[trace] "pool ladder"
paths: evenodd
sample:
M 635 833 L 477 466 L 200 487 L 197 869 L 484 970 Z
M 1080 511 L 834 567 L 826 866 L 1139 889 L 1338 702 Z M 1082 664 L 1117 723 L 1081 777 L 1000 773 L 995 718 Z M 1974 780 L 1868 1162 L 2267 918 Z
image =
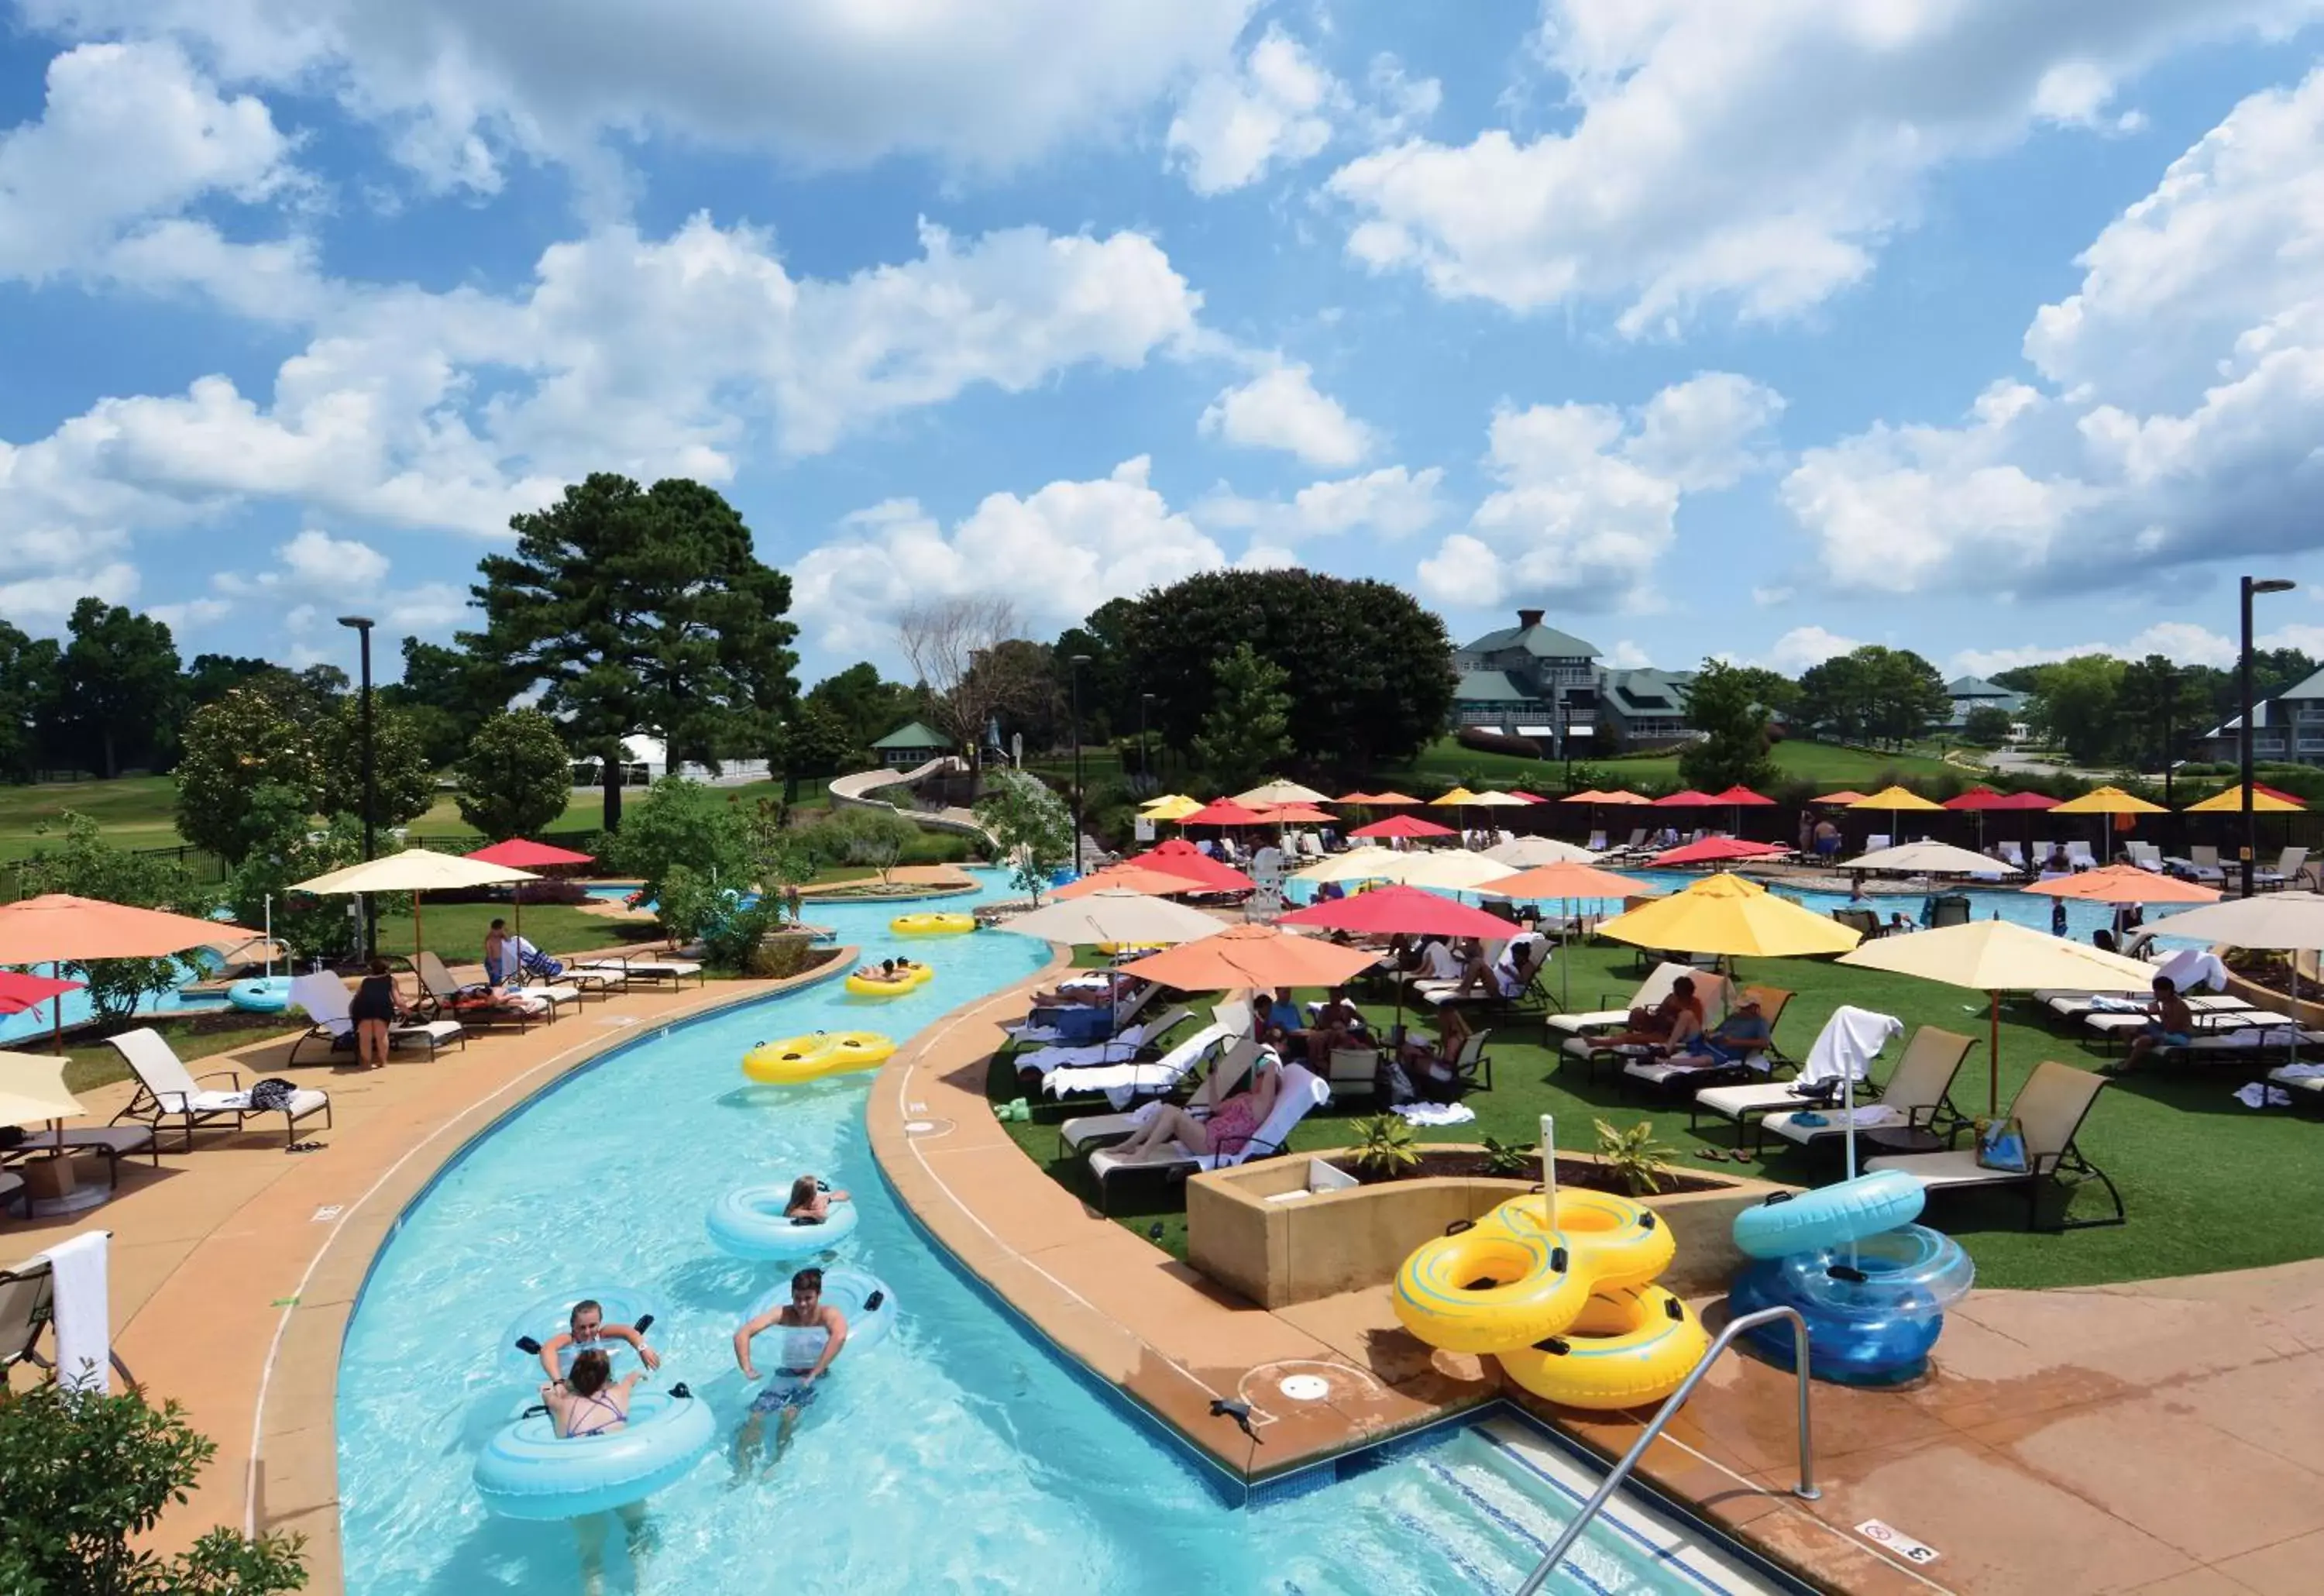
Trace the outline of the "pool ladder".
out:
M 1794 1307 L 1774 1306 L 1733 1319 L 1720 1331 L 1697 1364 L 1666 1401 L 1519 1588 L 1516 1596 L 1532 1596 L 1541 1590 L 1572 1545 L 1633 1472 L 1640 1459 L 1686 1401 L 1719 1357 L 1746 1331 L 1787 1318 L 1792 1325 L 1798 1388 L 1797 1413 L 1800 1480 L 1793 1493 L 1801 1499 L 1816 1500 L 1822 1493 L 1814 1483 L 1810 1400 L 1810 1351 L 1805 1320 Z

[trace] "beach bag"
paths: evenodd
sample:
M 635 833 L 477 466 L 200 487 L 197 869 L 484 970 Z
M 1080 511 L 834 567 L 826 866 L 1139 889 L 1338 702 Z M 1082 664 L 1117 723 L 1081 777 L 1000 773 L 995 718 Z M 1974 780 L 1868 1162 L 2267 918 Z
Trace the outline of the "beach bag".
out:
M 298 1088 L 293 1082 L 281 1077 L 268 1077 L 260 1080 L 250 1088 L 247 1100 L 249 1108 L 255 1112 L 281 1112 L 288 1109 Z
M 1981 1168 L 2011 1173 L 2028 1173 L 2029 1163 L 2022 1121 L 2013 1116 L 1986 1122 L 1978 1130 L 1977 1164 Z

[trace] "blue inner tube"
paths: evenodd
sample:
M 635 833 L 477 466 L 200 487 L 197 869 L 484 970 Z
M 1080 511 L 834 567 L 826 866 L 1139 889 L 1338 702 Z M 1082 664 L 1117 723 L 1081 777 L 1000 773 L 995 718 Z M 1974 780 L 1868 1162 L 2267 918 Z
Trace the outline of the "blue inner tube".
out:
M 1776 1305 L 1796 1308 L 1808 1324 L 1811 1371 L 1819 1377 L 1848 1383 L 1889 1383 L 1919 1376 L 1941 1330 L 1943 1311 L 1971 1288 L 1975 1266 L 1956 1241 L 1925 1227 L 1910 1225 L 1853 1243 L 1753 1263 L 1738 1278 L 1730 1292 L 1729 1311 L 1737 1316 Z M 1788 1368 L 1794 1354 L 1790 1324 L 1780 1321 L 1747 1333 L 1747 1338 L 1774 1361 Z
M 602 1324 L 636 1325 L 641 1318 L 660 1316 L 655 1300 L 642 1291 L 616 1285 L 571 1289 L 540 1298 L 529 1305 L 511 1323 L 500 1340 L 503 1362 L 512 1373 L 537 1387 L 547 1376 L 538 1356 L 520 1350 L 515 1344 L 519 1338 L 529 1338 L 544 1345 L 557 1335 L 569 1333 L 571 1309 L 580 1300 L 595 1300 L 602 1307 Z M 613 1378 L 618 1379 L 639 1366 L 634 1352 L 626 1342 L 607 1338 L 596 1343 L 611 1358 Z M 573 1359 L 582 1348 L 568 1345 L 559 1352 L 560 1373 L 569 1370 Z
M 540 1520 L 568 1519 L 625 1506 L 670 1484 L 693 1468 L 711 1446 L 717 1428 L 712 1412 L 700 1398 L 657 1391 L 638 1391 L 632 1397 L 627 1422 L 621 1430 L 600 1436 L 558 1438 L 552 1419 L 542 1413 L 519 1417 L 494 1435 L 475 1464 L 473 1479 L 487 1509 L 503 1517 Z
M 846 1342 L 834 1366 L 834 1370 L 883 1342 L 893 1328 L 898 1310 L 894 1293 L 870 1273 L 844 1267 L 825 1270 L 821 1299 L 824 1305 L 837 1307 L 845 1318 L 849 1333 Z M 810 1368 L 822 1354 L 829 1334 L 820 1328 L 785 1328 L 779 1325 L 761 1333 L 753 1344 L 753 1361 L 762 1371 L 777 1368 Z M 752 1320 L 790 1303 L 790 1285 L 788 1278 L 752 1303 L 747 1316 Z M 881 1298 L 876 1309 L 865 1306 L 875 1292 Z
M 1909 1174 L 1893 1170 L 1858 1176 L 1854 1179 L 1745 1209 L 1733 1221 L 1733 1239 L 1739 1250 L 1755 1259 L 1775 1259 L 1866 1239 L 1912 1222 L 1919 1216 L 1924 1203 L 1923 1187 Z
M 247 979 L 231 983 L 226 992 L 227 1001 L 236 1008 L 254 1012 L 280 1012 L 288 1007 L 290 979 L 287 975 Z
M 805 1258 L 836 1247 L 855 1231 L 859 1217 L 852 1201 L 832 1200 L 827 1219 L 819 1223 L 802 1224 L 784 1216 L 791 1188 L 788 1184 L 747 1186 L 724 1194 L 707 1212 L 705 1224 L 711 1241 L 723 1251 L 742 1259 L 766 1260 Z

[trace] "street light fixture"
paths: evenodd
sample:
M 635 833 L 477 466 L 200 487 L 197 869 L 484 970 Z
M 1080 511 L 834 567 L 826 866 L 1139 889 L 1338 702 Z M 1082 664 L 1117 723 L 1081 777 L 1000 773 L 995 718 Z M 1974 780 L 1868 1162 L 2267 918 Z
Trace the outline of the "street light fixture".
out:
M 2255 595 L 2282 593 L 2292 590 L 2297 584 L 2288 579 L 2263 579 L 2246 576 L 2240 578 L 2241 623 L 2239 671 L 2241 705 L 2240 766 L 2240 865 L 2241 897 L 2248 898 L 2254 893 L 2256 851 L 2256 825 L 2254 809 L 2254 688 L 2253 682 L 2254 644 L 2253 600 Z
M 363 849 L 365 863 L 375 857 L 376 780 L 375 776 L 375 739 L 371 650 L 371 635 L 374 622 L 367 616 L 339 616 L 337 623 L 356 631 L 359 640 Z M 368 959 L 376 946 L 376 910 L 372 894 L 363 896 L 364 913 L 363 955 Z
M 1073 740 L 1073 775 L 1074 867 L 1076 877 L 1082 873 L 1083 855 L 1084 801 L 1083 760 L 1080 711 L 1081 669 L 1091 662 L 1091 655 L 1078 653 L 1071 656 L 1071 733 Z

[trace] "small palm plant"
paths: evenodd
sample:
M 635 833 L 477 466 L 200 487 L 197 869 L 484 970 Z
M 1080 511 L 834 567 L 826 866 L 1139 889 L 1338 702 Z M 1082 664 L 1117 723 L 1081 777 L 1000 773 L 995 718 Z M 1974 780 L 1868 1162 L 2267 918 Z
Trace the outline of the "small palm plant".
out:
M 1385 1113 L 1356 1121 L 1354 1126 L 1358 1138 L 1352 1159 L 1360 1170 L 1380 1179 L 1393 1178 L 1419 1166 L 1421 1157 L 1411 1125 L 1397 1114 Z
M 1512 1176 L 1526 1175 L 1536 1166 L 1540 1150 L 1537 1145 L 1529 1143 L 1508 1144 L 1489 1137 L 1482 1143 L 1487 1171 L 1493 1176 Z
M 1598 1139 L 1598 1155 L 1602 1164 L 1614 1174 L 1628 1195 L 1634 1197 L 1660 1192 L 1659 1177 L 1675 1149 L 1654 1140 L 1652 1121 L 1642 1121 L 1624 1130 L 1601 1121 L 1594 1121 Z

